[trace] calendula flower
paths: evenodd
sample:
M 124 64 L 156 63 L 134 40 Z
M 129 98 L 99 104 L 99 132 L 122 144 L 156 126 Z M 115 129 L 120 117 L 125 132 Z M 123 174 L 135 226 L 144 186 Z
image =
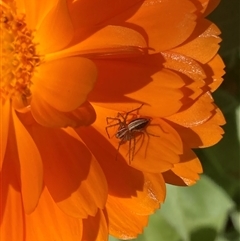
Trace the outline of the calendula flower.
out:
M 223 63 L 217 53 L 220 33 L 216 26 L 204 18 L 216 5 L 216 1 L 204 0 L 168 0 L 158 1 L 142 0 L 120 1 L 66 1 L 62 0 L 40 1 L 4 0 L 0 1 L 1 13 L 1 193 L 1 240 L 107 240 L 109 233 L 124 240 L 136 237 L 147 224 L 148 216 L 158 208 L 165 198 L 165 182 L 177 185 L 193 185 L 199 178 L 198 174 L 202 172 L 201 165 L 192 149 L 212 145 L 219 141 L 223 132 L 219 126 L 224 124 L 224 119 L 219 109 L 214 105 L 211 93 L 221 84 L 223 72 Z
M 88 97 L 97 113 L 97 120 L 89 127 L 76 130 L 99 162 L 107 178 L 109 192 L 106 206 L 108 215 L 109 227 L 110 234 L 122 239 L 130 239 L 136 237 L 147 223 L 147 216 L 156 209 L 165 197 L 165 182 L 177 185 L 193 185 L 197 181 L 202 170 L 201 163 L 192 149 L 207 147 L 216 143 L 222 138 L 223 130 L 219 127 L 226 122 L 221 112 L 214 103 L 211 93 L 221 85 L 224 65 L 217 52 L 219 48 L 219 29 L 204 17 L 216 7 L 218 1 L 167 1 L 150 1 L 126 3 L 125 11 L 119 7 L 111 11 L 109 5 L 103 4 L 100 9 L 92 7 L 95 18 L 88 21 L 85 13 L 80 11 L 84 5 L 81 1 L 76 3 L 73 13 L 73 20 L 76 27 L 78 22 L 83 23 L 78 30 L 79 36 L 84 26 L 93 24 L 100 29 L 88 43 L 95 43 L 95 58 L 91 57 L 98 68 L 98 79 L 93 90 Z M 136 32 L 134 38 L 124 31 L 126 27 Z M 100 33 L 107 28 L 113 32 L 110 36 Z M 141 44 L 141 48 L 131 46 L 137 40 Z M 136 55 L 139 50 L 143 50 L 142 55 Z M 78 15 L 82 16 L 82 21 L 78 20 Z M 118 35 L 118 43 L 113 42 Z M 145 129 L 142 124 L 147 122 Z M 145 44 L 141 43 L 143 36 Z M 136 183 L 143 186 L 136 187 Z
M 79 240 L 83 235 L 83 219 L 91 215 L 96 222 L 104 216 L 101 211 L 105 206 L 107 194 L 107 185 L 102 169 L 82 142 L 72 130 L 62 130 L 57 127 L 86 125 L 92 123 L 95 118 L 95 111 L 87 101 L 87 96 L 93 87 L 96 80 L 97 73 L 95 65 L 92 61 L 83 57 L 75 57 L 70 53 L 63 56 L 55 54 L 71 45 L 74 32 L 66 1 L 19 1 L 7 0 L 0 1 L 1 15 L 1 128 L 1 193 L 1 226 L 0 235 L 2 240 Z M 92 221 L 85 221 L 90 228 Z M 97 182 L 99 186 L 98 190 L 94 188 Z M 104 221 L 97 225 L 104 226 Z M 103 235 L 108 236 L 107 229 Z

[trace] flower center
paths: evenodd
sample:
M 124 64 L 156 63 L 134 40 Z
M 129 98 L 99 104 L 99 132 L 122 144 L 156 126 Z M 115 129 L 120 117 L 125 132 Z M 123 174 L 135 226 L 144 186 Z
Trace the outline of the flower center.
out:
M 8 100 L 14 100 L 15 103 L 17 99 L 21 104 L 17 104 L 19 108 L 24 108 L 30 104 L 31 96 L 31 78 L 33 74 L 35 69 L 40 63 L 40 56 L 36 54 L 36 45 L 33 41 L 33 31 L 27 28 L 25 21 L 25 15 L 21 14 L 17 14 L 16 7 L 13 1 L 0 1 L 0 45 L 1 49 L 0 54 L 0 63 L 1 67 L 0 76 L 0 95 L 3 103 Z

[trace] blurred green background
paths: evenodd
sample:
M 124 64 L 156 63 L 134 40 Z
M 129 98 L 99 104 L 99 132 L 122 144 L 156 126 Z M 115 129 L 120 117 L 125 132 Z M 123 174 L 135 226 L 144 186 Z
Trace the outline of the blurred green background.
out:
M 221 47 L 219 52 L 225 63 L 226 67 L 225 69 L 226 73 L 223 84 L 214 94 L 215 101 L 224 113 L 227 123 L 224 127 L 225 133 L 224 138 L 215 146 L 197 151 L 197 154 L 202 162 L 204 170 L 204 174 L 195 186 L 187 188 L 181 187 L 167 186 L 167 198 L 161 209 L 151 216 L 148 227 L 146 227 L 143 234 L 133 241 L 240 241 L 240 0 L 221 0 L 220 4 L 217 8 L 208 18 L 214 22 L 222 31 L 222 40 Z M 110 241 L 116 241 L 118 240 L 110 236 Z

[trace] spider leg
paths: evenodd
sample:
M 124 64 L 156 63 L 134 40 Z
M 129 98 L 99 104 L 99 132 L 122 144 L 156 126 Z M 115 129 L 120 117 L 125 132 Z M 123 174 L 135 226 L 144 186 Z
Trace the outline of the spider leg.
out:
M 150 135 L 153 135 L 151 134 L 150 134 L 144 130 L 134 130 L 134 133 L 131 134 L 134 136 L 132 137 L 134 144 L 133 142 L 133 146 L 129 147 L 129 153 L 131 153 L 131 159 L 133 162 L 133 159 L 136 153 L 141 149 L 144 144 L 146 136 L 147 136 L 147 141 L 145 149 L 145 153 L 144 155 L 146 159 L 147 150 L 149 143 Z M 140 136 L 133 135 L 135 134 L 139 133 Z M 152 136 L 159 137 L 155 135 L 154 135 Z M 138 146 L 137 149 L 136 151 L 136 146 Z
M 137 111 L 143 107 L 141 106 L 145 105 L 142 103 L 140 106 L 128 112 L 126 112 L 126 115 L 131 113 L 135 111 Z
M 118 121 L 119 125 L 122 121 L 118 118 L 116 117 L 106 117 L 106 120 L 107 124 L 110 124 L 109 120 L 114 121 Z
M 135 136 L 131 139 L 133 139 L 133 143 L 132 152 L 132 156 L 131 161 L 133 161 L 135 153 L 136 141 L 136 137 Z
M 147 139 L 146 147 L 145 150 L 144 157 L 145 159 L 147 155 L 147 151 L 149 143 L 149 138 L 150 140 L 149 135 L 152 135 L 150 134 L 146 131 L 144 133 L 144 138 L 146 133 Z M 153 136 L 155 136 L 154 134 Z
M 136 137 L 134 134 L 135 133 L 129 133 L 128 139 L 129 143 L 128 153 L 127 154 L 129 158 L 129 166 L 133 160 L 135 155 L 136 145 L 137 144 Z
M 105 129 L 109 139 L 112 137 L 110 135 L 108 129 L 113 127 L 119 125 L 118 123 L 116 124 L 110 125 L 105 127 Z
M 146 119 L 146 123 L 133 122 L 134 118 L 138 118 L 139 113 L 138 113 L 144 104 L 141 104 L 139 107 L 127 112 L 118 112 L 117 117 L 107 117 L 106 120 L 108 126 L 105 127 L 106 132 L 109 138 L 111 138 L 109 132 L 109 128 L 116 126 L 118 126 L 118 129 L 114 136 L 119 139 L 120 139 L 117 149 L 117 155 L 118 155 L 120 148 L 120 146 L 128 141 L 129 147 L 127 154 L 129 158 L 129 163 L 130 165 L 132 160 L 133 161 L 135 155 L 137 142 L 141 141 L 137 138 L 136 132 L 140 132 L 142 134 L 140 135 L 145 134 L 145 130 L 144 132 L 143 129 L 149 121 L 150 120 Z M 127 117 L 132 114 L 131 119 Z M 145 126 L 141 127 L 143 123 Z M 142 145 L 141 143 L 140 147 L 140 149 Z
M 126 119 L 123 114 L 124 113 L 120 113 L 120 111 L 117 116 L 122 118 L 124 120 L 122 122 L 126 123 Z
M 129 148 L 128 152 L 129 160 L 129 166 L 131 164 L 132 158 L 132 149 L 131 142 L 132 144 L 132 139 L 130 139 L 129 142 Z
M 124 112 L 124 114 L 119 112 L 118 115 L 119 116 L 122 118 L 124 123 L 126 124 L 127 119 L 129 114 L 132 114 L 130 113 L 140 110 L 138 109 L 142 109 L 140 108 L 145 104 L 141 104 L 139 107 L 125 113 Z M 125 114 L 125 117 L 124 115 Z
M 149 144 L 150 138 L 150 136 L 157 137 L 161 137 L 157 135 L 155 135 L 150 133 L 145 130 L 144 132 L 143 130 L 144 138 L 146 133 L 147 138 L 147 142 L 145 150 L 145 159 L 147 155 L 147 149 Z
M 149 137 L 150 136 L 159 137 L 161 136 L 155 135 L 146 131 L 145 132 L 148 136 Z
M 122 138 L 119 143 L 118 146 L 117 150 L 116 159 L 117 161 L 117 157 L 119 153 L 120 147 L 125 141 L 125 140 L 126 139 Z
M 109 133 L 108 130 L 108 129 L 112 127 L 120 125 L 118 126 L 121 126 L 125 124 L 118 118 L 110 117 L 106 117 L 106 121 L 108 125 L 109 124 L 109 120 L 113 121 L 117 121 L 117 123 L 112 124 L 105 127 L 106 132 L 110 140 L 110 138 L 111 138 Z

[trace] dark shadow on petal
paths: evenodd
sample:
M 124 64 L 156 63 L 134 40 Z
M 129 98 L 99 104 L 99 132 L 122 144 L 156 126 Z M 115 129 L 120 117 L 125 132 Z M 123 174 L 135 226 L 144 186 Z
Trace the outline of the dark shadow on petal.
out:
M 103 238 L 103 233 L 105 234 L 105 238 L 101 241 L 107 241 L 108 237 L 108 230 L 107 224 L 108 222 L 106 216 L 106 212 L 102 215 L 99 213 L 103 211 L 98 211 L 98 212 L 94 217 L 88 216 L 88 218 L 82 220 L 83 224 L 83 231 L 82 240 L 91 241 L 99 240 L 98 238 L 97 240 L 99 233 L 99 229 L 101 229 L 102 234 L 101 238 Z
M 78 189 L 82 182 L 87 178 L 92 158 L 91 154 L 84 144 L 78 140 L 74 138 L 64 131 L 60 129 L 47 128 L 36 124 L 28 128 L 29 131 L 38 148 L 41 155 L 43 161 L 44 171 L 44 179 L 45 183 L 55 202 L 59 202 L 71 196 L 71 194 Z
M 183 186 L 187 186 L 185 182 L 178 176 L 170 170 L 168 171 L 162 173 L 162 174 L 166 183 L 174 185 Z
M 187 43 L 196 39 L 208 29 L 212 24 L 213 23 L 209 21 L 209 20 L 201 18 L 197 23 L 196 28 L 195 26 L 194 30 L 188 39 L 179 46 L 181 46 L 186 44 Z
M 187 128 L 183 126 L 179 125 L 176 123 L 172 122 L 168 120 L 164 120 L 169 124 L 179 133 L 180 133 L 183 143 L 189 143 L 189 140 L 191 140 L 191 141 L 192 146 L 199 147 L 197 146 L 202 146 L 203 144 L 199 136 L 193 131 L 189 128 Z M 184 146 L 183 147 L 184 149 Z
M 79 128 L 77 131 L 83 140 L 91 151 L 98 161 L 104 173 L 108 183 L 109 194 L 116 196 L 122 197 L 126 197 L 136 196 L 136 192 L 143 190 L 144 181 L 144 177 L 142 172 L 135 169 L 129 166 L 121 155 L 117 151 L 97 130 L 92 127 L 85 128 Z
M 20 165 L 20 161 L 18 155 L 17 144 L 15 136 L 14 126 L 13 125 L 12 118 L 10 118 L 8 138 L 8 141 L 0 175 L 0 227 L 2 227 L 2 224 L 6 218 L 10 220 L 13 219 L 15 224 L 19 221 L 22 222 L 19 224 L 21 228 L 25 223 L 25 216 L 23 208 L 23 205 L 21 197 L 21 188 Z M 11 204 L 7 206 L 18 210 L 11 210 L 12 216 L 8 217 L 4 216 L 6 210 L 7 202 Z M 23 228 L 21 233 L 19 233 L 19 239 L 24 240 L 26 239 L 25 229 Z M 10 193 L 16 192 L 16 195 L 12 196 L 9 192 L 9 188 L 15 189 Z M 12 225 L 11 229 L 19 231 L 19 227 Z M 6 222 L 10 224 L 11 220 Z M 20 210 L 18 209 L 20 206 Z M 9 209 L 8 212 L 9 214 Z
M 98 78 L 95 86 L 93 90 L 89 95 L 89 101 L 98 102 L 126 102 L 130 99 L 124 95 L 138 90 L 149 84 L 152 80 L 152 75 L 162 69 L 164 60 L 160 54 L 156 54 L 154 55 L 148 55 L 135 58 L 122 59 L 100 60 L 93 60 L 98 69 Z
M 107 1 L 75 1 L 73 4 L 69 5 L 71 13 L 71 16 L 73 20 L 73 24 L 77 27 L 81 29 L 75 37 L 76 37 L 71 44 L 75 44 L 87 38 L 92 34 L 93 34 L 100 29 L 108 25 L 120 25 L 117 23 L 123 23 L 132 16 L 133 16 L 135 12 L 139 9 L 144 1 L 143 0 L 125 1 L 115 1 L 111 2 Z M 86 15 L 89 12 L 85 10 L 90 10 L 92 16 Z M 118 19 L 116 20 L 112 19 Z

